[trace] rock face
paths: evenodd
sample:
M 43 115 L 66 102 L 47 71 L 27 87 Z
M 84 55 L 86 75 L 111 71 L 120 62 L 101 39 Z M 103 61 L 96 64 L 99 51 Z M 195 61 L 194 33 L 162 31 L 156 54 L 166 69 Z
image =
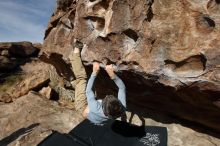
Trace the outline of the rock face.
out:
M 174 1 L 162 0 L 85 0 L 78 1 L 74 0 L 58 0 L 56 10 L 50 21 L 45 34 L 45 40 L 43 46 L 43 50 L 60 54 L 66 59 L 72 48 L 73 39 L 76 38 L 86 44 L 82 51 L 82 57 L 86 64 L 90 64 L 93 60 L 97 60 L 101 62 L 107 58 L 110 62 L 116 64 L 119 70 L 119 74 L 125 82 L 127 88 L 128 106 L 137 105 L 143 109 L 141 110 L 149 109 L 175 116 L 188 120 L 193 121 L 220 131 L 220 44 L 220 4 L 218 0 L 205 0 L 201 1 L 195 0 L 178 0 Z M 102 88 L 111 89 L 112 85 L 104 73 L 101 73 L 99 83 L 101 93 L 104 94 L 108 91 Z M 111 92 L 116 91 L 115 86 Z

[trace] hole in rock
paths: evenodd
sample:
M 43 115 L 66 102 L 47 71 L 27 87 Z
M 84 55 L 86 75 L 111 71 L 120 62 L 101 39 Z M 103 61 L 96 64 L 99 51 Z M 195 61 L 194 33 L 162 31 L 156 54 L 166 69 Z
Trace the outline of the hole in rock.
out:
M 54 27 L 56 27 L 59 22 L 61 18 L 57 18 L 59 19 L 55 19 L 55 20 L 51 22 L 51 25 Z
M 152 18 L 153 20 L 153 14 L 154 16 L 152 9 L 153 8 L 149 8 L 148 13 L 147 11 L 147 16 L 146 20 L 149 22 L 151 22 Z
M 108 9 L 110 0 L 102 0 L 103 1 L 99 4 L 105 9 Z
M 170 60 L 166 60 L 164 61 L 166 65 L 173 65 L 174 67 L 174 72 L 186 72 L 184 73 L 188 72 L 189 74 L 193 71 L 204 71 L 206 68 L 206 64 L 207 60 L 205 56 L 202 54 L 200 55 L 198 55 L 192 56 L 184 60 L 177 62 Z
M 104 42 L 108 42 L 111 41 L 108 37 L 104 37 L 100 36 L 98 38 L 102 39 Z
M 91 0 L 89 1 L 94 3 L 93 11 L 97 11 L 101 9 L 106 9 L 104 10 L 108 9 L 109 5 L 109 4 L 111 0 L 104 0 L 95 2 L 95 0 Z
M 68 9 L 72 3 L 74 1 L 72 0 L 57 0 L 57 9 L 65 11 L 68 10 Z
M 123 32 L 123 33 L 128 36 L 128 37 L 132 39 L 136 42 L 139 37 L 137 33 L 133 30 L 132 29 L 128 29 Z
M 135 61 L 124 61 L 120 64 L 125 65 L 139 65 L 139 63 Z
M 53 89 L 51 95 L 50 100 L 56 101 L 60 100 L 58 99 L 60 98 L 58 93 L 54 90 Z
M 35 87 L 29 90 L 32 90 L 36 92 L 40 91 L 43 87 L 48 87 L 49 85 L 50 80 L 49 79 L 39 84 Z
M 201 14 L 195 17 L 196 27 L 198 31 L 205 34 L 210 33 L 214 30 L 215 26 L 215 21 L 211 19 L 208 15 L 204 14 Z
M 108 9 L 110 0 L 102 0 L 102 1 L 95 5 L 93 8 L 94 11 L 98 10 L 102 8 L 106 9 L 104 10 Z
M 153 18 L 154 14 L 153 13 L 152 6 L 154 2 L 154 0 L 147 0 L 147 4 L 149 7 L 147 11 L 147 18 L 144 20 L 147 20 L 148 22 L 152 22 L 151 21 Z
M 89 16 L 84 18 L 87 19 L 85 20 L 91 21 L 91 25 L 93 26 L 90 26 L 97 30 L 102 31 L 104 29 L 105 25 L 105 19 L 100 17 L 93 16 Z
M 211 17 L 205 16 L 202 18 L 204 19 L 207 26 L 211 27 L 215 27 L 215 21 L 210 18 Z
M 214 1 L 218 4 L 220 4 L 220 0 L 216 0 Z

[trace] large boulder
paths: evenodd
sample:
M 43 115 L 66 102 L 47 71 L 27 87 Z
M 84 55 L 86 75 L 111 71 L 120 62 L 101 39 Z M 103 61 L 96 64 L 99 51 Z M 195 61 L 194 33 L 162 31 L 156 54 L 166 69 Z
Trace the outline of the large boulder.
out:
M 37 57 L 39 52 L 42 47 L 42 44 L 39 43 L 33 44 L 30 42 L 0 42 L 0 72 L 7 72 L 14 71 L 20 65 L 25 63 L 30 60 L 30 57 Z
M 19 75 L 21 76 L 19 80 L 17 80 L 8 88 L 6 92 L 12 96 L 10 97 L 17 98 L 27 94 L 30 90 L 38 91 L 44 87 L 48 86 L 49 82 L 49 76 L 47 70 L 48 65 L 42 62 L 37 59 L 35 59 L 30 62 L 26 63 L 26 64 L 21 66 L 21 68 L 22 72 Z M 7 80 L 6 83 L 7 85 Z
M 12 70 L 17 67 L 18 67 L 18 63 L 13 59 L 11 59 L 5 56 L 0 56 L 0 72 L 3 72 Z
M 36 58 L 33 58 L 33 59 L 23 65 L 18 66 L 20 67 L 19 70 L 15 71 L 12 73 L 6 73 L 0 74 L 0 79 L 1 77 L 0 83 L 1 81 L 0 88 L 0 93 L 4 93 L 6 93 L 1 96 L 1 94 L 0 95 L 0 102 L 8 102 L 8 100 L 5 95 L 9 95 L 10 99 L 15 99 L 27 94 L 28 92 L 32 90 L 37 91 L 41 90 L 43 87 L 47 87 L 49 84 L 48 65 L 40 61 Z
M 31 42 L 2 42 L 4 43 L 0 43 L 0 50 L 8 50 L 10 55 L 13 57 L 29 57 L 35 55 L 37 55 L 37 52 L 39 52 L 39 48 L 37 48 L 37 47 L 41 47 L 41 45 L 37 44 L 36 43 L 36 48 Z
M 142 107 L 142 110 L 148 109 L 152 109 L 159 112 L 196 122 L 220 131 L 220 108 L 219 104 L 220 90 L 220 26 L 220 6 L 219 1 L 215 0 L 184 0 L 171 1 L 165 0 L 105 0 L 87 0 L 75 1 L 59 0 L 57 8 L 50 20 L 48 27 L 45 33 L 45 40 L 43 46 L 43 51 L 54 52 L 63 55 L 63 59 L 67 58 L 72 48 L 73 39 L 76 38 L 86 44 L 82 51 L 82 58 L 85 64 L 91 64 L 92 61 L 97 60 L 101 62 L 106 59 L 118 67 L 119 73 L 125 83 L 127 88 L 128 104 L 129 108 L 135 105 Z M 104 95 L 107 92 L 117 91 L 111 82 L 102 71 L 98 82 L 100 93 Z M 89 65 L 86 69 L 91 70 Z M 103 90 L 104 88 L 109 90 Z

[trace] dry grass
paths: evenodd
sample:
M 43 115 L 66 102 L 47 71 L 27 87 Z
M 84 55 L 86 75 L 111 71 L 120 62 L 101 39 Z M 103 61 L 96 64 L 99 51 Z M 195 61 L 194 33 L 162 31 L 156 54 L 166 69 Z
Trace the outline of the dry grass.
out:
M 13 85 L 17 83 L 23 79 L 23 75 L 21 74 L 15 74 L 11 75 L 5 78 L 5 82 L 1 83 L 0 86 L 0 93 L 3 93 L 8 91 Z

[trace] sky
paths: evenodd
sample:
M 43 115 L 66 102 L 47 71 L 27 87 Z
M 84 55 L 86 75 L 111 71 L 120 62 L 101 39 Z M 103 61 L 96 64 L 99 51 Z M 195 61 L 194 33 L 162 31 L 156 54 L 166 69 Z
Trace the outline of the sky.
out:
M 0 0 L 0 42 L 8 42 L 27 41 L 34 42 L 34 43 L 38 42 L 43 43 L 44 33 L 46 29 L 50 18 L 56 6 L 56 0 Z

